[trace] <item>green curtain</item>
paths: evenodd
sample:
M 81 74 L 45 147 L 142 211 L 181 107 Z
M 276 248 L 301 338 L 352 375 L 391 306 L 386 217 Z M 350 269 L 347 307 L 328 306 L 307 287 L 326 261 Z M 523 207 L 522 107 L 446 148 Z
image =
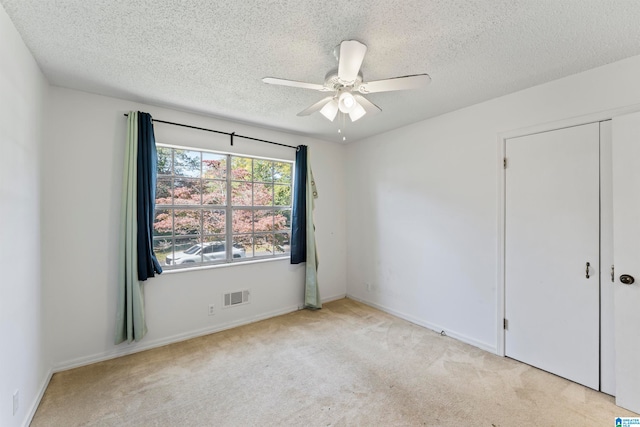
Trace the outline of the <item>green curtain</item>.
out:
M 306 206 L 306 267 L 305 290 L 305 307 L 319 309 L 322 307 L 319 290 L 317 276 L 317 269 L 319 265 L 315 235 L 315 227 L 313 219 L 313 213 L 315 206 L 315 200 L 318 196 L 316 186 L 311 167 L 310 150 L 307 149 L 307 153 Z
M 130 112 L 128 116 L 128 131 L 126 141 L 121 219 L 120 242 L 120 248 L 122 252 L 120 256 L 118 292 L 116 319 L 116 330 L 115 343 L 138 341 L 143 338 L 147 331 L 144 314 L 144 298 L 143 285 L 138 279 L 137 250 L 137 165 L 138 143 L 138 112 Z

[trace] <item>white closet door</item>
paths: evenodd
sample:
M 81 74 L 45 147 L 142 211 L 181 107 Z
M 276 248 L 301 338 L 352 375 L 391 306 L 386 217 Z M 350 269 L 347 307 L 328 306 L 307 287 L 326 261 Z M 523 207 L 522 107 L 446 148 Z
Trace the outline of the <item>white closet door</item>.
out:
M 614 305 L 616 385 L 616 404 L 640 414 L 640 113 L 613 118 L 613 195 L 615 280 L 614 289 Z M 624 284 L 621 279 L 621 275 L 631 275 L 636 281 L 632 284 Z
M 506 140 L 507 168 L 506 172 L 505 253 L 505 311 L 508 324 L 505 336 L 505 355 L 595 389 L 599 387 L 599 124 L 594 123 Z

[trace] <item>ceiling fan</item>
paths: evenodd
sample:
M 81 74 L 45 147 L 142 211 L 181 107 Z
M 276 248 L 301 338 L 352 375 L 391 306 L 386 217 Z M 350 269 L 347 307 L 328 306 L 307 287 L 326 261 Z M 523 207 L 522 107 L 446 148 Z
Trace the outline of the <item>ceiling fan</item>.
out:
M 330 121 L 334 120 L 339 111 L 348 115 L 353 123 L 368 113 L 375 114 L 381 111 L 379 107 L 360 94 L 423 88 L 432 81 L 428 74 L 419 74 L 366 82 L 363 81 L 363 76 L 360 70 L 367 48 L 365 44 L 355 40 L 344 40 L 333 50 L 338 62 L 338 68 L 330 71 L 325 78 L 324 84 L 316 84 L 270 77 L 262 78 L 263 83 L 316 90 L 322 92 L 331 92 L 331 94 L 297 114 L 303 116 L 309 115 L 318 111 Z

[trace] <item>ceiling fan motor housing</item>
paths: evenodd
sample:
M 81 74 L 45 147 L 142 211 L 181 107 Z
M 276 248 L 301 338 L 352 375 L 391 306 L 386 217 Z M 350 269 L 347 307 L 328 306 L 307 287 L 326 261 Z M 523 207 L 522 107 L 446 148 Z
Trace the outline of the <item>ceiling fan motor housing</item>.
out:
M 363 80 L 363 76 L 362 72 L 359 73 L 355 81 L 351 84 L 344 84 L 339 78 L 338 74 L 337 69 L 329 71 L 325 77 L 325 81 L 324 86 L 331 90 L 337 91 L 345 89 L 352 90 L 357 90 L 361 84 Z

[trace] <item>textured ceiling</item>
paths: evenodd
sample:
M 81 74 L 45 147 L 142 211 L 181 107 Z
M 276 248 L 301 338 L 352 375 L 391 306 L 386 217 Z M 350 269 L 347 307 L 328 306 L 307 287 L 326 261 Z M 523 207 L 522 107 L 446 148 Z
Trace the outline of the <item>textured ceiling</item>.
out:
M 296 114 L 326 95 L 316 91 L 263 84 L 260 78 L 269 76 L 322 84 L 325 74 L 337 65 L 331 51 L 344 39 L 357 39 L 369 46 L 362 68 L 365 81 L 426 72 L 432 77 L 432 83 L 422 90 L 371 94 L 367 97 L 382 108 L 382 113 L 345 125 L 346 135 L 352 141 L 588 69 L 640 54 L 640 1 L 632 0 L 373 0 L 331 1 L 149 0 L 0 0 L 51 84 L 219 117 L 340 142 L 338 118 L 333 124 L 319 114 L 299 118 Z

